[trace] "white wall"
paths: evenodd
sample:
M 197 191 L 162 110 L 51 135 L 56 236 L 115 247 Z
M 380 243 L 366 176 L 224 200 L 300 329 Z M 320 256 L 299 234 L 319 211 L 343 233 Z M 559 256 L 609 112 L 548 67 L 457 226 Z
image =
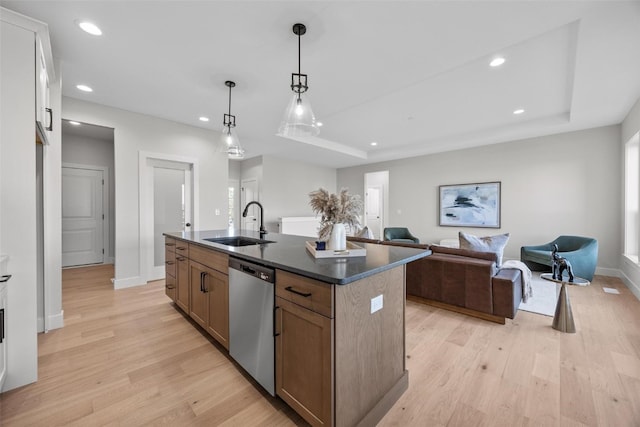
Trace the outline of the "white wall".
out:
M 389 226 L 406 226 L 425 243 L 432 243 L 444 238 L 457 238 L 458 228 L 438 226 L 438 201 L 439 185 L 494 181 L 501 181 L 502 193 L 501 229 L 469 228 L 461 230 L 478 235 L 490 235 L 509 232 L 511 237 L 504 254 L 508 258 L 519 259 L 520 246 L 547 242 L 562 234 L 590 236 L 599 239 L 599 266 L 602 272 L 613 272 L 605 269 L 618 269 L 621 246 L 620 231 L 621 227 L 620 210 L 622 193 L 620 187 L 620 126 L 605 127 L 412 158 L 338 170 L 338 187 L 349 187 L 353 193 L 363 193 L 364 172 L 390 170 Z
M 621 126 L 621 165 L 624 165 L 624 146 L 636 133 L 640 132 L 640 98 L 632 108 L 623 122 Z M 620 255 L 622 277 L 625 283 L 640 300 L 640 266 L 634 263 L 622 255 L 622 245 Z M 621 172 L 620 181 L 620 186 L 624 189 L 624 168 L 620 167 Z M 624 198 L 620 202 L 621 220 L 624 210 Z M 624 228 L 621 228 L 621 243 L 623 239 Z
M 226 229 L 228 217 L 226 213 L 228 208 L 227 188 L 228 176 L 228 161 L 226 153 L 215 150 L 219 136 L 217 132 L 181 124 L 149 116 L 65 97 L 63 101 L 63 118 L 114 128 L 115 181 L 115 272 L 116 286 L 127 286 L 146 283 L 140 257 L 142 244 L 139 238 L 139 152 L 142 151 L 173 156 L 181 156 L 199 159 L 199 209 L 200 224 L 195 226 L 199 229 Z M 215 209 L 220 209 L 221 215 L 215 215 Z
M 309 205 L 308 193 L 322 187 L 332 192 L 336 191 L 336 169 L 317 166 L 272 156 L 261 156 L 241 162 L 241 180 L 256 179 L 258 183 L 259 202 L 264 206 L 264 214 L 265 228 L 270 232 L 278 232 L 278 218 L 285 216 L 315 216 Z
M 114 148 L 113 139 L 109 140 L 96 139 L 67 133 L 63 133 L 62 138 L 62 162 L 83 165 L 96 166 L 100 166 L 108 168 L 108 191 L 109 209 L 108 213 L 109 221 L 109 237 L 107 258 L 112 261 L 115 257 L 115 188 L 114 165 Z

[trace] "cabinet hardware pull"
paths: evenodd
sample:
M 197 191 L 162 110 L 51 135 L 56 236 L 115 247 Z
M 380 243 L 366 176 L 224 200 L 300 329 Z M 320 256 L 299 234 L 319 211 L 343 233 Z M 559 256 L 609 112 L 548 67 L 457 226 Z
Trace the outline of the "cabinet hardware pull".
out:
M 50 108 L 45 108 L 45 109 L 49 116 L 49 126 L 47 127 L 46 128 L 47 131 L 53 131 L 53 122 L 52 109 Z
M 166 264 L 168 265 L 172 265 L 176 262 L 172 261 L 166 261 Z
M 175 287 L 174 286 L 166 285 L 166 288 L 169 289 L 174 289 Z
M 13 275 L 4 275 L 0 277 L 0 283 L 3 283 L 8 281 L 12 276 Z
M 187 259 L 184 257 L 176 257 L 176 260 L 181 261 L 183 261 Z
M 204 272 L 200 272 L 200 291 L 203 292 L 204 292 Z
M 175 243 L 167 243 L 164 245 L 169 246 L 175 246 Z
M 206 293 L 209 291 L 206 285 L 206 278 L 208 274 L 209 273 L 205 272 L 203 274 L 203 292 Z
M 2 343 L 5 337 L 4 332 L 4 314 L 5 310 L 4 309 L 0 309 L 0 343 Z
M 187 248 L 185 247 L 180 247 L 176 246 L 176 250 L 184 250 Z
M 273 329 L 274 333 L 273 334 L 274 338 L 281 335 L 280 334 L 279 332 L 276 332 L 276 325 L 277 327 L 276 318 L 276 311 L 280 308 L 279 306 L 275 306 L 273 310 Z
M 289 286 L 284 289 L 286 290 L 293 293 L 301 296 L 307 298 L 305 297 L 309 297 L 313 294 L 311 293 L 306 293 L 298 291 L 292 288 L 292 286 Z

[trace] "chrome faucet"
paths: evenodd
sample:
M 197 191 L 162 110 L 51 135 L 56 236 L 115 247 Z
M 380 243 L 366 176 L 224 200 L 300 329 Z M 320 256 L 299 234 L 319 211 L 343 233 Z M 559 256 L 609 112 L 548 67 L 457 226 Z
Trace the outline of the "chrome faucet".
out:
M 267 233 L 268 233 L 264 227 L 263 211 L 264 211 L 263 207 L 259 202 L 255 201 L 251 201 L 246 205 L 244 210 L 242 214 L 243 217 L 246 217 L 248 213 L 248 208 L 253 204 L 257 204 L 260 208 L 260 226 L 259 231 L 261 240 Z

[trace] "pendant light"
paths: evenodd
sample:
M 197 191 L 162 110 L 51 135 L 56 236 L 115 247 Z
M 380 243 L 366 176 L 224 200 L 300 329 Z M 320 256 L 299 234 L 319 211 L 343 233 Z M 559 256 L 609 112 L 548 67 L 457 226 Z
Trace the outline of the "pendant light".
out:
M 231 115 L 231 90 L 236 84 L 232 81 L 225 81 L 225 85 L 229 88 L 229 113 L 224 115 L 222 135 L 222 144 L 228 154 L 228 157 L 232 159 L 243 159 L 245 151 L 241 146 L 235 130 L 235 115 Z
M 307 75 L 301 73 L 300 47 L 301 41 L 301 36 L 306 33 L 306 25 L 297 22 L 293 27 L 293 33 L 298 36 L 298 73 L 292 73 L 291 82 L 291 88 L 293 92 L 292 98 L 286 110 L 282 121 L 278 130 L 278 135 L 288 137 L 296 137 L 317 136 L 319 133 L 319 128 L 307 97 L 301 95 L 308 90 L 307 79 Z

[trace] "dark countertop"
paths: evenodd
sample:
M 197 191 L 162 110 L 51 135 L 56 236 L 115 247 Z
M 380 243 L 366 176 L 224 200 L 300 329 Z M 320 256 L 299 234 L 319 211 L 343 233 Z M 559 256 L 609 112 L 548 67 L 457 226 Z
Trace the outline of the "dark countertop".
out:
M 182 240 L 225 253 L 231 256 L 254 262 L 329 283 L 344 285 L 430 255 L 431 251 L 412 248 L 374 244 L 360 243 L 355 244 L 365 247 L 367 251 L 366 257 L 353 257 L 329 259 L 317 259 L 305 248 L 305 242 L 315 240 L 311 237 L 306 237 L 272 233 L 267 234 L 263 239 L 275 242 L 266 244 L 237 247 L 232 247 L 211 242 L 203 239 L 241 235 L 254 238 L 260 237 L 258 232 L 246 230 L 218 230 L 162 233 L 166 236 Z

